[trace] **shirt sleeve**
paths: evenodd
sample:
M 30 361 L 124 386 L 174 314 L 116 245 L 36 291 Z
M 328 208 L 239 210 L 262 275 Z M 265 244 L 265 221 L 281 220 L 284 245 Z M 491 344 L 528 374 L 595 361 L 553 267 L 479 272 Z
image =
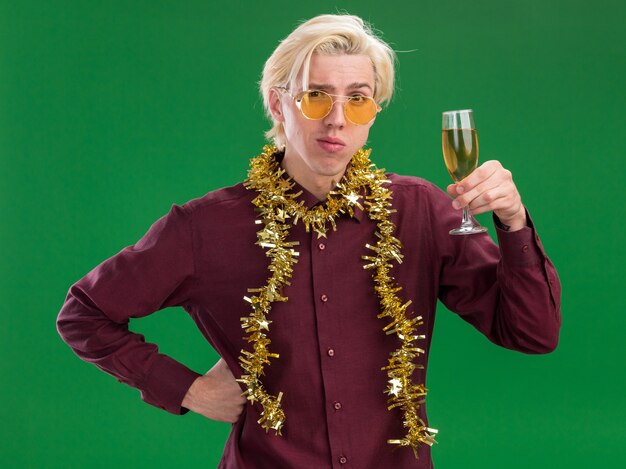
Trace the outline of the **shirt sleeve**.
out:
M 116 255 L 102 263 L 71 287 L 57 319 L 57 329 L 62 338 L 80 358 L 95 365 L 125 383 L 139 390 L 144 401 L 174 414 L 182 414 L 189 411 L 180 405 L 186 393 L 199 374 L 166 355 L 159 353 L 157 345 L 145 342 L 144 337 L 128 330 L 129 319 L 143 317 L 163 308 L 187 304 L 194 279 L 194 262 L 190 216 L 184 207 L 173 205 L 169 213 L 154 223 L 146 234 L 135 244 L 124 249 Z
M 527 211 L 527 226 L 519 231 L 508 232 L 496 226 L 498 247 L 487 234 L 456 236 L 449 235 L 448 230 L 460 223 L 461 213 L 450 209 L 450 199 L 444 195 L 435 197 L 436 228 L 434 234 L 442 260 L 439 287 L 439 297 L 446 306 L 471 324 L 493 342 L 506 348 L 528 353 L 548 353 L 556 348 L 561 324 L 560 301 L 561 288 L 556 270 L 543 249 L 531 218 Z

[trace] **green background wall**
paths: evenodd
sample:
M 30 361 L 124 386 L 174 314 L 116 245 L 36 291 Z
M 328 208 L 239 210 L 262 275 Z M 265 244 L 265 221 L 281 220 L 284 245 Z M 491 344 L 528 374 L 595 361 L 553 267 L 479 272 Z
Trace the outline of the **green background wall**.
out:
M 101 261 L 137 240 L 169 207 L 244 178 L 248 160 L 261 148 L 266 123 L 256 86 L 264 60 L 297 22 L 320 13 L 347 11 L 371 20 L 400 54 L 398 92 L 390 107 L 380 115 L 370 137 L 375 162 L 393 172 L 420 175 L 444 187 L 449 183 L 440 150 L 440 112 L 454 108 L 474 107 L 481 141 L 481 160 L 500 159 L 512 172 L 563 283 L 563 327 L 559 349 L 549 356 L 528 356 L 496 348 L 456 316 L 440 308 L 431 353 L 429 380 L 429 416 L 441 435 L 433 453 L 437 468 L 626 468 L 624 349 L 624 155 L 623 137 L 626 8 L 623 1 L 504 1 L 488 0 L 267 2 L 0 0 L 0 342 L 0 467 L 216 467 L 229 427 L 191 414 L 179 418 L 142 403 L 137 392 L 76 358 L 55 333 L 55 318 L 70 285 Z M 173 308 L 130 324 L 167 353 L 201 373 L 209 369 L 217 357 L 182 310 Z

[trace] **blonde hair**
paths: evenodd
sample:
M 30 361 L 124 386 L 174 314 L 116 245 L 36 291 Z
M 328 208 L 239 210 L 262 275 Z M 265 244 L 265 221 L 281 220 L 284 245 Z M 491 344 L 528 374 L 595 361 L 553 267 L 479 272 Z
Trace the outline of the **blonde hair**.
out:
M 361 54 L 368 56 L 372 62 L 375 79 L 374 99 L 381 105 L 391 100 L 394 88 L 394 66 L 396 58 L 395 53 L 388 44 L 374 34 L 371 27 L 359 17 L 350 15 L 320 15 L 303 23 L 284 39 L 280 43 L 265 63 L 260 84 L 260 88 L 266 113 L 273 122 L 273 127 L 265 134 L 268 140 L 273 140 L 277 147 L 282 148 L 286 143 L 282 123 L 274 121 L 270 112 L 269 98 L 271 89 L 277 87 L 284 87 L 294 90 L 298 76 L 302 73 L 302 87 L 307 90 L 311 57 L 316 52 L 324 55 Z

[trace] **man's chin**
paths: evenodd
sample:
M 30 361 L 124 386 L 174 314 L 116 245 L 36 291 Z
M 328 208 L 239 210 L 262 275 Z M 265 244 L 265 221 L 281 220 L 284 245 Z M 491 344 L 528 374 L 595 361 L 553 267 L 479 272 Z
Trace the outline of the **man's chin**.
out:
M 347 163 L 345 164 L 321 165 L 317 169 L 317 174 L 324 177 L 336 179 L 334 180 L 337 181 L 343 176 L 347 166 Z

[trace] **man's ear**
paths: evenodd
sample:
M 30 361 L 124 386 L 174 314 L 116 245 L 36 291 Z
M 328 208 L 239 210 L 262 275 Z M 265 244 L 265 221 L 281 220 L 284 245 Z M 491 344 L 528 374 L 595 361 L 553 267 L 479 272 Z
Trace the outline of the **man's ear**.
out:
M 275 122 L 284 122 L 284 116 L 282 108 L 282 101 L 280 92 L 276 88 L 271 88 L 269 94 L 269 109 L 272 116 Z

